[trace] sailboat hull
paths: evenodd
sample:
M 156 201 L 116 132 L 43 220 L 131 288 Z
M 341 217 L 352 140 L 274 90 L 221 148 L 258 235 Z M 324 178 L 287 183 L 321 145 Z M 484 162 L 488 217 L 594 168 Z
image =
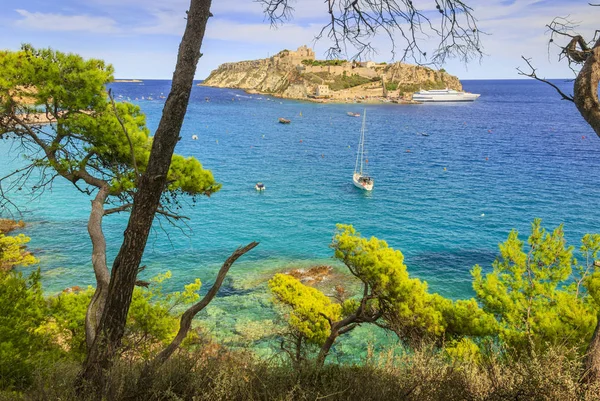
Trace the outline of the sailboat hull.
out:
M 356 187 L 363 190 L 370 191 L 373 189 L 373 180 L 371 179 L 370 181 L 366 182 L 360 179 L 364 176 L 358 173 L 354 173 L 353 176 L 353 182 Z

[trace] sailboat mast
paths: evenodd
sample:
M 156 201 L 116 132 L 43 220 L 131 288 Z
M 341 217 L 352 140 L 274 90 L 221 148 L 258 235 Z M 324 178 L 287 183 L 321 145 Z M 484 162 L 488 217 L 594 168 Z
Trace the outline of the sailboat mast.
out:
M 363 119 L 361 129 L 361 133 L 360 137 L 357 151 L 357 155 L 354 172 L 358 172 L 362 175 L 363 170 L 364 148 L 364 136 L 366 124 L 366 109 L 364 109 L 363 114 Z M 359 162 L 360 164 L 360 170 L 359 167 Z
M 366 121 L 366 109 L 364 109 L 363 114 L 363 118 L 361 130 L 360 149 L 360 174 L 362 175 L 363 171 L 364 153 L 364 142 L 365 138 L 364 137 L 365 133 Z

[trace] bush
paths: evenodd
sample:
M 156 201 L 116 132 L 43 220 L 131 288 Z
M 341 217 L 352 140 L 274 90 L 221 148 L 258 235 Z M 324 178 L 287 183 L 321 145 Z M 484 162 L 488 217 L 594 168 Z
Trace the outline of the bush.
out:
M 38 329 L 47 321 L 47 306 L 42 294 L 39 270 L 35 270 L 27 279 L 19 272 L 0 272 L 0 389 L 15 388 L 19 389 L 27 387 L 31 382 L 34 369 L 57 356 L 59 352 L 58 348 L 52 345 L 50 337 L 44 332 Z

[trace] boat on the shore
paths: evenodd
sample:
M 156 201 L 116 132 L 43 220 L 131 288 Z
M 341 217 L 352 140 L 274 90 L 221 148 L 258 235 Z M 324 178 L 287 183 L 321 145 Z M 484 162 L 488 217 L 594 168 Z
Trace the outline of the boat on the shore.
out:
M 347 112 L 347 115 L 353 117 L 360 117 L 360 114 L 358 113 L 351 112 Z
M 451 89 L 445 88 L 447 89 L 431 90 L 421 90 L 414 93 L 412 99 L 418 102 L 458 102 L 473 101 L 480 97 L 480 94 L 475 94 L 466 92 L 458 91 Z
M 363 119 L 361 129 L 361 133 L 358 146 L 357 155 L 353 177 L 353 182 L 356 187 L 370 192 L 373 188 L 374 182 L 373 178 L 369 176 L 366 172 L 366 164 L 369 161 L 364 158 L 364 149 L 366 121 L 366 108 L 363 112 Z
M 283 118 L 279 118 L 279 123 L 284 124 L 290 124 L 291 122 L 291 120 Z

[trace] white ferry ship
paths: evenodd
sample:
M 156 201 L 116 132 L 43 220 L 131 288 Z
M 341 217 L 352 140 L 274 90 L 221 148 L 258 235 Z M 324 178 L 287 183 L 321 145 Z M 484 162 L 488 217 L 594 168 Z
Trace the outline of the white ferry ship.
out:
M 473 101 L 478 98 L 481 94 L 476 94 L 465 92 L 461 92 L 451 89 L 445 88 L 447 89 L 435 90 L 421 90 L 413 94 L 413 100 L 420 102 L 452 102 L 469 101 Z

